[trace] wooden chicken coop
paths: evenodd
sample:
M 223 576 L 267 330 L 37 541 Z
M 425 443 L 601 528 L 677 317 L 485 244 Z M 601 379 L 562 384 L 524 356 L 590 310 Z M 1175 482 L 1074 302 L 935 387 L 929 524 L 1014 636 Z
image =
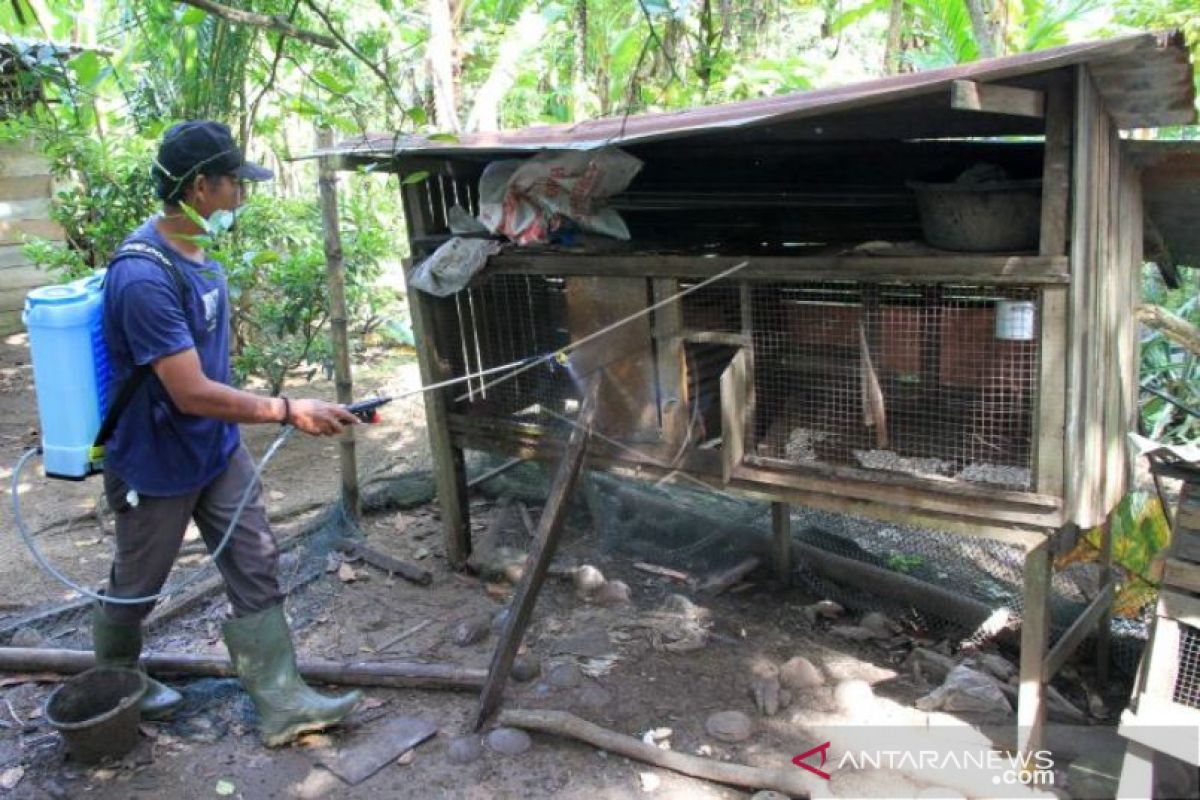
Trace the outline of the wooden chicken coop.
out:
M 410 291 L 423 380 L 429 384 L 560 349 L 612 323 L 654 308 L 572 354 L 574 371 L 603 373 L 587 460 L 589 467 L 651 479 L 678 471 L 721 490 L 776 503 L 778 536 L 786 538 L 789 503 L 1013 542 L 1025 548 L 1019 722 L 1025 743 L 1040 735 L 1043 684 L 1097 624 L 1106 631 L 1112 582 L 1059 639 L 1050 643 L 1046 609 L 1053 555 L 1070 546 L 1077 532 L 1103 523 L 1126 490 L 1130 467 L 1125 435 L 1134 425 L 1138 387 L 1136 322 L 1145 225 L 1140 166 L 1122 147 L 1121 131 L 1194 122 L 1193 73 L 1180 36 L 1142 34 L 834 88 L 691 110 L 435 140 L 399 135 L 353 140 L 321 152 L 348 169 L 367 163 L 405 175 L 429 174 L 402 187 L 414 265 L 446 241 L 456 213 L 479 214 L 479 178 L 489 163 L 547 152 L 616 147 L 642 161 L 641 171 L 611 202 L 629 228 L 628 242 L 587 236 L 534 246 L 504 245 L 464 289 L 445 297 Z M 479 379 L 427 394 L 426 404 L 447 552 L 460 565 L 471 550 L 463 448 L 556 461 L 562 456 L 582 391 L 568 370 L 539 367 L 496 385 Z M 991 240 L 969 228 L 1014 221 L 1019 238 Z M 1176 220 L 1158 236 L 1195 236 Z M 727 278 L 686 291 L 744 263 Z M 962 178 L 982 173 L 994 177 L 977 184 Z

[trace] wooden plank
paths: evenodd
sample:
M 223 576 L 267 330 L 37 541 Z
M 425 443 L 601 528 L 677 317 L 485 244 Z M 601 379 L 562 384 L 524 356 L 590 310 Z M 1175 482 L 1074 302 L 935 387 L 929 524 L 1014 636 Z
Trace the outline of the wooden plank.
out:
M 1046 96 L 1042 91 L 1005 85 L 984 83 L 967 80 L 954 80 L 951 85 L 950 106 L 957 110 L 961 110 L 1041 118 L 1046 114 Z
M 1073 143 L 1071 203 L 1072 214 L 1071 255 L 1072 278 L 1069 293 L 1067 348 L 1066 415 L 1064 454 L 1064 469 L 1067 479 L 1064 488 L 1067 519 L 1084 528 L 1093 527 L 1096 522 L 1091 512 L 1092 497 L 1086 459 L 1090 451 L 1087 440 L 1087 398 L 1091 388 L 1090 364 L 1092 357 L 1089 306 L 1096 268 L 1095 238 L 1098 234 L 1095 188 L 1097 180 L 1095 165 L 1096 130 L 1099 125 L 1096 94 L 1086 69 L 1078 66 L 1075 71 L 1074 113 L 1075 123 Z
M 937 283 L 963 281 L 985 284 L 1053 284 L 1069 282 L 1069 260 L 1063 256 L 932 255 L 897 257 L 844 256 L 820 256 L 798 257 L 766 256 L 750 258 L 751 263 L 737 274 L 738 280 L 820 281 L 901 282 Z M 561 276 L 593 275 L 610 277 L 703 278 L 733 267 L 747 258 L 736 256 L 618 255 L 596 255 L 509 251 L 489 259 L 488 273 L 513 274 L 543 274 Z
M 0 145 L 0 174 L 9 177 L 19 177 L 42 176 L 50 174 L 50 165 L 48 160 L 36 151 L 35 147 L 31 144 Z
M 658 390 L 658 405 L 664 441 L 680 447 L 686 438 L 689 421 L 689 388 L 687 384 L 682 309 L 681 302 L 674 302 L 665 305 L 653 312 L 653 322 Z M 655 279 L 651 281 L 654 304 L 679 293 L 679 281 L 671 279 Z
M 710 488 L 765 502 L 783 502 L 882 521 L 937 529 L 952 533 L 1027 547 L 1043 541 L 1063 523 L 1058 509 L 1021 513 L 996 512 L 994 504 L 984 503 L 974 507 L 958 503 L 947 503 L 919 492 L 901 493 L 874 483 L 821 482 L 817 487 L 807 480 L 783 485 L 747 479 L 744 474 L 754 472 L 742 467 L 741 475 L 726 485 L 721 482 L 720 454 L 709 451 L 690 453 L 681 467 L 670 467 L 667 453 L 655 462 L 646 458 L 639 460 L 592 452 L 589 456 L 589 466 L 638 480 L 670 478 L 686 486 L 706 485 Z M 553 442 L 490 436 L 482 431 L 456 432 L 455 441 L 459 446 L 485 450 L 530 460 L 551 461 L 561 456 L 561 448 Z M 710 466 L 700 467 L 706 461 L 712 461 Z
M 603 373 L 596 372 L 588 379 L 576 424 L 573 428 L 566 450 L 555 472 L 546 503 L 539 519 L 537 535 L 525 564 L 521 580 L 510 603 L 508 617 L 490 663 L 487 680 L 481 693 L 474 721 L 474 729 L 479 730 L 498 706 L 513 663 L 557 547 L 567 512 L 569 499 L 581 469 L 596 414 Z
M 1100 592 L 1087 607 L 1059 637 L 1045 657 L 1042 667 L 1042 673 L 1048 680 L 1056 675 L 1070 656 L 1103 619 L 1107 618 L 1115 593 L 1117 581 L 1109 580 L 1103 586 Z
M 52 189 L 52 177 L 47 174 L 41 175 L 15 176 L 0 174 L 0 202 L 7 202 L 51 197 Z
M 1042 205 L 1039 253 L 1044 256 L 1064 255 L 1066 251 L 1066 238 L 1069 210 L 1071 171 L 1072 100 L 1071 85 L 1064 74 L 1063 79 L 1054 79 L 1048 87 L 1043 168 Z
M 1157 616 L 1179 622 L 1194 627 L 1200 627 L 1200 598 L 1195 597 L 1175 591 L 1163 590 L 1160 595 L 1157 611 Z
M 630 318 L 648 307 L 649 288 L 645 278 L 605 278 L 590 276 L 578 276 L 565 279 L 567 325 L 572 343 L 623 320 L 630 320 L 570 352 L 571 369 L 579 380 L 601 369 L 606 375 L 598 405 L 596 427 L 599 432 L 622 441 L 646 442 L 660 440 L 657 400 L 656 372 L 653 355 L 650 314 Z
M 723 481 L 728 484 L 745 457 L 744 436 L 746 425 L 746 390 L 747 378 L 745 350 L 739 350 L 730 361 L 720 378 L 720 399 L 721 405 Z
M 1063 367 L 1068 363 L 1069 300 L 1068 287 L 1044 287 L 1041 293 L 1039 358 L 1038 401 L 1035 419 L 1035 471 L 1036 491 L 1041 494 L 1063 497 L 1065 493 L 1066 460 L 1065 441 L 1067 418 L 1067 379 L 1069 371 Z
M 1194 592 L 1200 592 L 1200 564 L 1175 558 L 1167 558 L 1162 583 L 1168 586 Z
M 773 538 L 772 561 L 776 575 L 780 580 L 789 581 L 792 569 L 792 554 L 791 509 L 787 503 L 776 502 L 771 505 Z
M 39 219 L 14 219 L 0 220 L 0 245 L 22 244 L 32 238 L 43 238 L 61 242 L 64 237 L 64 232 L 58 224 L 49 219 L 41 218 Z
M 1050 618 L 1049 611 L 1051 564 L 1048 541 L 1029 549 L 1025 556 L 1020 655 L 1020 667 L 1017 715 L 1018 729 L 1017 733 L 1018 751 L 1029 754 L 1042 748 L 1045 718 L 1044 687 L 1050 676 L 1045 671 Z
M 1136 741 L 1132 740 L 1127 742 L 1126 749 L 1122 764 L 1116 798 L 1148 798 L 1154 795 L 1154 767 L 1155 751 Z
M 452 389 L 439 389 L 424 393 L 427 428 L 434 464 L 434 474 L 441 514 L 441 520 L 448 561 L 457 570 L 465 565 L 471 549 L 465 466 L 462 450 L 453 443 L 447 421 Z M 421 291 L 409 291 L 408 298 L 414 333 L 417 343 L 418 364 L 423 385 L 430 385 L 446 378 L 435 332 L 435 311 L 432 297 Z M 420 183 L 402 187 L 402 197 L 410 237 L 424 234 L 428 222 L 426 214 L 427 199 Z M 405 277 L 411 277 L 411 267 Z
M 13 266 L 0 268 L 0 289 L 27 289 L 49 284 L 55 282 L 54 277 L 47 272 L 31 264 L 23 263 Z
M 27 220 L 41 220 L 48 219 L 50 215 L 50 201 L 47 196 L 38 197 L 15 200 L 0 201 L 0 221 Z

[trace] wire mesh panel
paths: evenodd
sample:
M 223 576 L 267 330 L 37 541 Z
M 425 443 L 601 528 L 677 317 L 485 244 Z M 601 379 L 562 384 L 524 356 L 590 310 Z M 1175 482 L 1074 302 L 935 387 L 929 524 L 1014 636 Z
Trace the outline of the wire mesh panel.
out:
M 578 399 L 579 389 L 568 372 L 550 361 L 509 377 L 504 370 L 484 375 L 478 373 L 506 365 L 514 365 L 513 371 L 525 360 L 555 352 L 569 343 L 565 321 L 564 281 L 560 278 L 532 275 L 498 274 L 479 285 L 457 293 L 452 298 L 451 323 L 443 344 L 453 377 L 474 376 L 455 388 L 455 398 L 461 398 L 468 413 L 484 416 L 527 416 L 536 412 L 540 405 L 562 413 L 568 401 Z
M 782 465 L 845 465 L 921 478 L 952 479 L 1025 490 L 1032 486 L 1033 411 L 1037 406 L 1038 346 L 1037 293 L 1035 289 L 936 285 L 881 286 L 851 282 L 758 284 L 752 289 L 752 323 L 755 373 L 754 454 Z
M 1178 669 L 1172 698 L 1174 702 L 1195 709 L 1200 709 L 1200 630 L 1187 625 L 1180 625 Z

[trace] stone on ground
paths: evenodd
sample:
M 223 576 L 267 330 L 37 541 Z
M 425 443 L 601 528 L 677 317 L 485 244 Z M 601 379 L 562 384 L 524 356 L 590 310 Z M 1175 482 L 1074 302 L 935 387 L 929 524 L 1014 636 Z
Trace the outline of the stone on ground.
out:
M 793 690 L 799 690 L 824 685 L 824 678 L 820 670 L 806 658 L 802 656 L 794 656 L 782 665 L 779 670 L 780 681 L 784 687 Z
M 715 713 L 709 716 L 705 724 L 706 731 L 715 738 L 721 741 L 729 743 L 736 743 L 744 741 L 751 736 L 753 729 L 753 722 L 749 716 L 739 711 L 724 711 Z
M 492 750 L 505 755 L 519 755 L 529 750 L 532 746 L 532 742 L 528 734 L 517 728 L 501 727 L 493 730 L 487 736 L 487 744 Z

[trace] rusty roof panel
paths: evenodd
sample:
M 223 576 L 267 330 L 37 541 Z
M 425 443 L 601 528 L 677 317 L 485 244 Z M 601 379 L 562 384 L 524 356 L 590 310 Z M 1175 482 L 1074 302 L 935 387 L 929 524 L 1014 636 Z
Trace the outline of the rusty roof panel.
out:
M 606 145 L 629 144 L 779 123 L 875 106 L 947 90 L 954 80 L 997 81 L 1024 77 L 1086 62 L 1118 125 L 1125 127 L 1155 127 L 1166 124 L 1187 124 L 1195 120 L 1193 71 L 1181 33 L 1141 33 L 1107 40 L 1082 43 L 841 86 L 685 110 L 599 119 L 573 124 L 528 127 L 520 130 L 464 134 L 454 143 L 405 134 L 370 135 L 346 141 L 311 155 L 337 154 L 369 159 L 385 159 L 404 154 L 494 154 L 551 149 L 589 149 Z

